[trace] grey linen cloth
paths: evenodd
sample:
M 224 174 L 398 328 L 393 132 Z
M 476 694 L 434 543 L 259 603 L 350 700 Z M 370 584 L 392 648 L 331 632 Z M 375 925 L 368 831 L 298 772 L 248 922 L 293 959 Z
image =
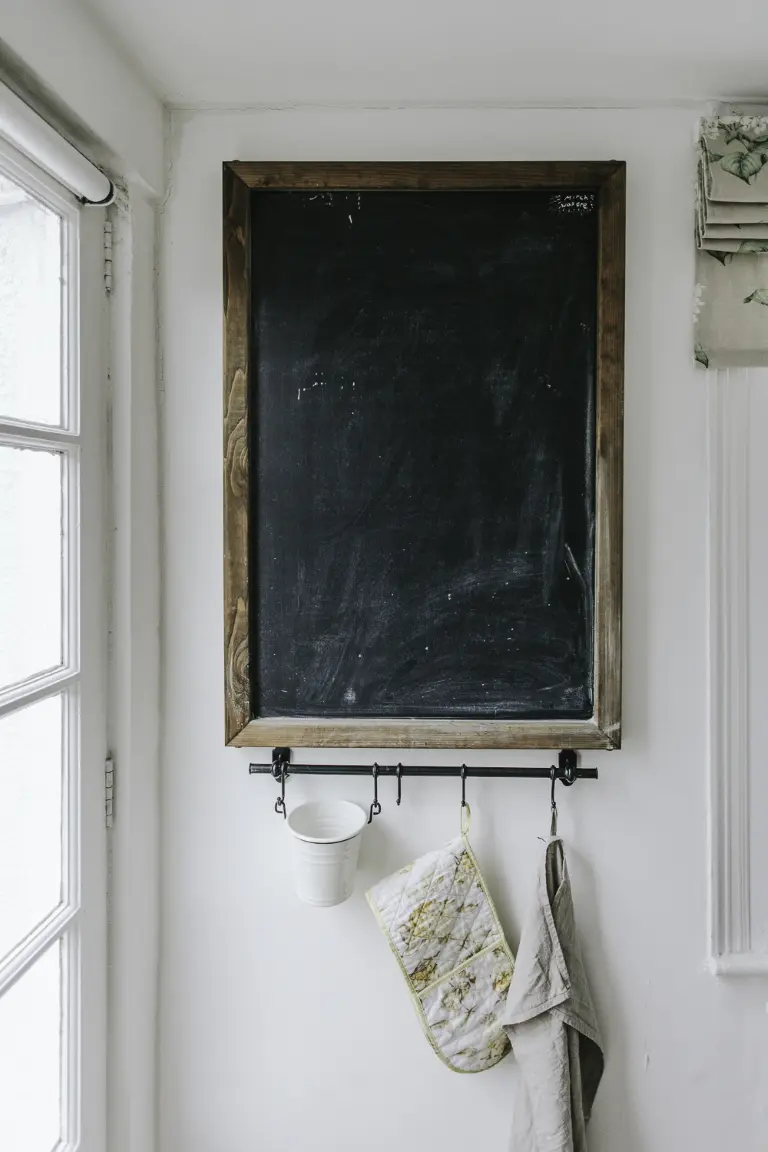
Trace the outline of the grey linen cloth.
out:
M 521 1073 L 512 1129 L 511 1152 L 587 1152 L 586 1127 L 603 1070 L 603 1051 L 594 1010 L 576 936 L 570 882 L 561 838 L 548 841 L 539 875 L 535 902 L 525 923 L 501 1024 L 507 1033 Z

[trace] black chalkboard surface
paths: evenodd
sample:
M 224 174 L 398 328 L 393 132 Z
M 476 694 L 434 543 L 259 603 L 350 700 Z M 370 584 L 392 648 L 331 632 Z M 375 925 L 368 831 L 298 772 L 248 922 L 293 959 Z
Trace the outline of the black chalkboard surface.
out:
M 251 193 L 249 424 L 250 448 L 249 538 L 251 710 L 252 716 L 585 719 L 593 715 L 595 564 L 595 431 L 598 215 L 594 193 L 574 191 L 263 191 Z

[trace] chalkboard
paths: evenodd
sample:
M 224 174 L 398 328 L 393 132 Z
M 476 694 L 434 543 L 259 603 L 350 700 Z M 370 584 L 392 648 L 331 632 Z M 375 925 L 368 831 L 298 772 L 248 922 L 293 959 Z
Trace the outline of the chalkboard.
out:
M 248 707 L 251 719 L 532 721 L 567 724 L 595 720 L 598 337 L 599 315 L 599 191 L 562 186 L 525 189 L 260 188 L 249 192 L 248 409 Z

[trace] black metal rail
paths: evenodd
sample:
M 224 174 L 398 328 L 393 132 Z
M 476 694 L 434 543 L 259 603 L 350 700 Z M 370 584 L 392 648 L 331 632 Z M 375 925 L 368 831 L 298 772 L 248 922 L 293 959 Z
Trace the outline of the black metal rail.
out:
M 286 780 L 289 775 L 309 775 L 372 776 L 374 795 L 369 814 L 368 823 L 382 811 L 378 798 L 378 779 L 382 776 L 397 777 L 397 805 L 401 804 L 402 780 L 406 775 L 413 778 L 446 777 L 459 777 L 462 782 L 462 809 L 466 808 L 465 783 L 467 778 L 487 777 L 547 779 L 551 780 L 552 834 L 556 828 L 555 784 L 557 780 L 570 787 L 577 779 L 598 779 L 598 771 L 594 768 L 579 768 L 577 751 L 570 749 L 561 750 L 558 755 L 558 764 L 550 767 L 468 766 L 464 764 L 457 766 L 436 766 L 380 765 L 376 762 L 366 765 L 341 765 L 295 764 L 291 762 L 291 748 L 279 747 L 272 750 L 271 764 L 249 764 L 250 774 L 270 774 L 280 783 L 281 793 L 275 804 L 275 811 L 286 818 L 285 790 Z
M 249 769 L 250 774 L 269 774 L 278 780 L 283 773 L 290 775 L 314 775 L 365 776 L 372 775 L 375 770 L 379 777 L 422 777 L 513 778 L 552 779 L 552 767 L 466 766 L 428 766 L 397 764 L 384 765 L 372 762 L 366 765 L 351 765 L 299 764 L 291 762 L 291 749 L 282 747 L 272 749 L 272 761 L 268 764 L 250 764 Z M 558 761 L 554 776 L 568 786 L 578 779 L 598 779 L 597 768 L 579 768 L 577 751 L 568 749 L 558 752 Z

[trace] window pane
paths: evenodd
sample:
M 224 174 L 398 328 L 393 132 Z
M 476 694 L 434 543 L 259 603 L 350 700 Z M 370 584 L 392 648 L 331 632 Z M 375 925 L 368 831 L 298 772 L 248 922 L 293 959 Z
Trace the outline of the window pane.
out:
M 51 1152 L 59 1139 L 61 1126 L 60 1064 L 61 1054 L 61 976 L 60 945 L 54 945 L 0 999 L 0 1147 L 11 1152 Z
M 0 689 L 62 664 L 62 461 L 60 453 L 39 451 L 0 446 Z
M 37 924 L 59 905 L 62 897 L 62 696 L 54 696 L 7 715 L 0 722 L 0 959 L 21 942 Z M 0 1138 L 0 1148 L 7 1147 Z
M 5 176 L 0 175 L 0 416 L 49 424 L 59 424 L 62 416 L 62 221 L 58 215 L 30 196 Z

